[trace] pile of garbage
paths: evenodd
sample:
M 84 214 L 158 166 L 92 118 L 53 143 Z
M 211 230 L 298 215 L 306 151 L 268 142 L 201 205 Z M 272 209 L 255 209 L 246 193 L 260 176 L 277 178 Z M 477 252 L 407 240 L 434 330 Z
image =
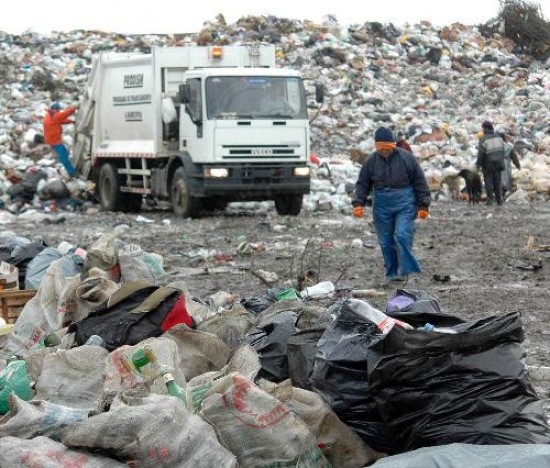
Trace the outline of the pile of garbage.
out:
M 384 313 L 367 302 L 372 291 L 336 290 L 332 282 L 307 283 L 300 289 L 284 287 L 270 288 L 262 295 L 241 298 L 221 291 L 207 298 L 192 297 L 181 284 L 168 283 L 163 257 L 117 239 L 115 232 L 103 234 L 86 249 L 63 242 L 57 248 L 40 246 L 16 235 L 2 236 L 4 266 L 2 274 L 23 275 L 25 287 L 34 294 L 24 306 L 14 324 L 0 324 L 0 466 L 158 467 L 163 466 L 253 466 L 344 467 L 481 466 L 506 453 L 506 461 L 539 466 L 550 456 L 550 429 L 524 363 L 523 333 L 519 312 L 468 322 L 440 311 L 439 303 L 423 290 L 397 290 L 388 298 Z
M 300 70 L 305 80 L 309 98 L 311 119 L 318 113 L 314 99 L 314 82 L 325 85 L 327 100 L 312 124 L 312 164 L 315 174 L 311 196 L 305 198 L 305 208 L 309 210 L 349 210 L 349 196 L 363 159 L 373 150 L 373 132 L 379 125 L 386 125 L 404 134 L 427 174 L 431 189 L 438 200 L 450 200 L 449 193 L 442 186 L 443 177 L 474 165 L 481 122 L 489 119 L 518 146 L 522 170 L 513 169 L 516 191 L 510 201 L 547 200 L 550 196 L 550 129 L 548 121 L 550 102 L 550 60 L 536 60 L 525 54 L 503 32 L 503 18 L 491 20 L 485 25 L 469 26 L 457 23 L 444 27 L 436 27 L 427 22 L 400 26 L 372 22 L 344 27 L 332 16 L 320 24 L 267 16 L 247 16 L 230 25 L 220 15 L 197 33 L 162 35 L 126 35 L 87 31 L 60 32 L 44 35 L 30 31 L 20 36 L 0 33 L 0 112 L 0 188 L 4 205 L 15 203 L 9 191 L 13 181 L 1 173 L 15 168 L 21 172 L 49 170 L 47 180 L 58 176 L 49 149 L 34 143 L 42 130 L 41 123 L 45 109 L 54 99 L 68 105 L 77 103 L 90 69 L 92 56 L 104 51 L 149 52 L 153 46 L 180 46 L 263 42 L 276 44 L 278 65 Z M 86 191 L 84 186 L 67 187 L 73 201 Z M 73 143 L 70 128 L 64 137 L 69 148 Z M 266 202 L 246 206 L 269 209 L 270 205 Z

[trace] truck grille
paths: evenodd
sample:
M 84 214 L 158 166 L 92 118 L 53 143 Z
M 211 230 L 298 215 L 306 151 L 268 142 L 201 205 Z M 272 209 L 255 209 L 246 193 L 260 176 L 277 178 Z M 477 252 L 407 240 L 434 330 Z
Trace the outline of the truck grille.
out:
M 252 146 L 228 145 L 224 145 L 222 148 L 222 158 L 227 160 L 234 159 L 248 159 L 266 157 L 270 158 L 275 157 L 275 158 L 296 159 L 301 155 L 296 151 L 300 148 L 283 145 L 256 145 Z

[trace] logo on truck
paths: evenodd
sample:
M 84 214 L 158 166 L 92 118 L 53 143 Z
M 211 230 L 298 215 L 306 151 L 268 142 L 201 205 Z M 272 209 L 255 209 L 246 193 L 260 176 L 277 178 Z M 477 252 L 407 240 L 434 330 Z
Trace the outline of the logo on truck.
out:
M 139 122 L 143 121 L 143 119 L 142 112 L 136 111 L 129 111 L 124 113 L 125 119 L 125 121 L 130 122 Z
M 140 104 L 148 104 L 152 102 L 152 98 L 151 94 L 145 94 L 141 95 L 117 96 L 113 96 L 113 106 L 122 106 Z
M 252 156 L 272 156 L 273 154 L 273 149 L 261 148 L 252 148 L 251 152 Z
M 145 74 L 127 74 L 129 75 L 124 75 L 124 79 L 123 88 L 139 88 L 143 87 L 144 75 Z

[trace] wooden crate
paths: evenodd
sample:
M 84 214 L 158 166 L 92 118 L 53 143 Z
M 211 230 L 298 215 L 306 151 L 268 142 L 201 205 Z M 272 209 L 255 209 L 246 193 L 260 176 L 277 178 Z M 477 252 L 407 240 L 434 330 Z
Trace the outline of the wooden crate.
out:
M 26 303 L 36 294 L 36 290 L 18 290 L 14 291 L 4 291 L 0 292 L 0 309 L 1 317 L 5 320 L 7 324 L 11 324 L 15 323 Z

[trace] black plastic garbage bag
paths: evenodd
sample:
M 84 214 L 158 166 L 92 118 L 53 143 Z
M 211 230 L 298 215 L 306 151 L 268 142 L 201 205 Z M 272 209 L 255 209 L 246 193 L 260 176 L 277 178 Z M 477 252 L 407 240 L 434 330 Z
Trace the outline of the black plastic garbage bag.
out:
M 39 241 L 15 247 L 12 252 L 7 262 L 15 266 L 19 269 L 19 283 L 22 287 L 25 283 L 25 278 L 28 264 L 43 250 L 49 246 L 43 241 Z
M 383 419 L 389 426 L 402 451 L 412 450 L 421 447 L 457 443 L 485 444 L 489 445 L 504 444 L 550 443 L 550 429 L 545 419 L 542 404 L 529 382 L 524 362 L 525 354 L 522 344 L 523 334 L 519 313 L 512 313 L 502 316 L 488 318 L 454 327 L 461 332 L 453 334 L 407 330 L 395 327 L 381 340 L 369 347 L 369 379 L 370 389 Z
M 37 254 L 27 265 L 25 276 L 25 289 L 38 289 L 45 274 L 49 266 L 55 261 L 63 257 L 63 254 L 53 247 L 47 247 Z
M 13 246 L 7 245 L 2 245 L 4 246 L 0 246 L 0 261 L 6 262 L 10 259 L 13 248 Z
M 422 327 L 427 323 L 435 324 L 436 321 L 439 327 L 448 327 L 464 323 L 462 319 L 451 315 L 443 314 L 440 309 L 439 303 L 425 290 L 403 289 L 397 289 L 395 293 L 389 298 L 386 307 L 386 314 L 410 324 L 415 328 Z
M 13 201 L 20 201 L 30 203 L 32 200 L 36 192 L 37 186 L 40 180 L 47 179 L 47 175 L 45 171 L 38 170 L 34 171 L 26 172 L 22 181 L 18 183 L 12 184 L 7 191 L 8 194 Z
M 299 315 L 294 311 L 283 311 L 274 317 L 270 322 L 265 324 L 260 328 L 255 328 L 250 331 L 247 336 L 247 341 L 258 353 L 260 357 L 261 369 L 257 377 L 262 378 L 278 383 L 289 378 L 288 370 L 287 343 L 289 338 L 297 332 L 295 324 Z
M 255 314 L 258 315 L 277 301 L 277 294 L 285 289 L 283 288 L 274 288 L 268 290 L 264 296 L 259 296 L 248 298 L 242 298 L 241 303 L 246 309 Z
M 312 388 L 321 395 L 335 413 L 361 437 L 366 444 L 378 451 L 386 453 L 396 453 L 397 447 L 379 413 L 376 404 L 370 392 L 368 380 L 368 346 L 380 339 L 379 330 L 375 324 L 352 309 L 344 301 L 334 322 L 330 324 L 318 343 L 318 350 L 310 380 Z
M 287 345 L 288 370 L 293 386 L 311 390 L 311 386 L 309 381 L 311 373 L 313 369 L 317 352 L 317 343 L 325 331 L 325 327 L 318 327 L 301 331 L 289 337 Z
M 43 186 L 40 194 L 42 199 L 46 200 L 55 199 L 55 200 L 64 199 L 70 197 L 70 192 L 67 186 L 63 180 L 59 179 L 51 179 Z

